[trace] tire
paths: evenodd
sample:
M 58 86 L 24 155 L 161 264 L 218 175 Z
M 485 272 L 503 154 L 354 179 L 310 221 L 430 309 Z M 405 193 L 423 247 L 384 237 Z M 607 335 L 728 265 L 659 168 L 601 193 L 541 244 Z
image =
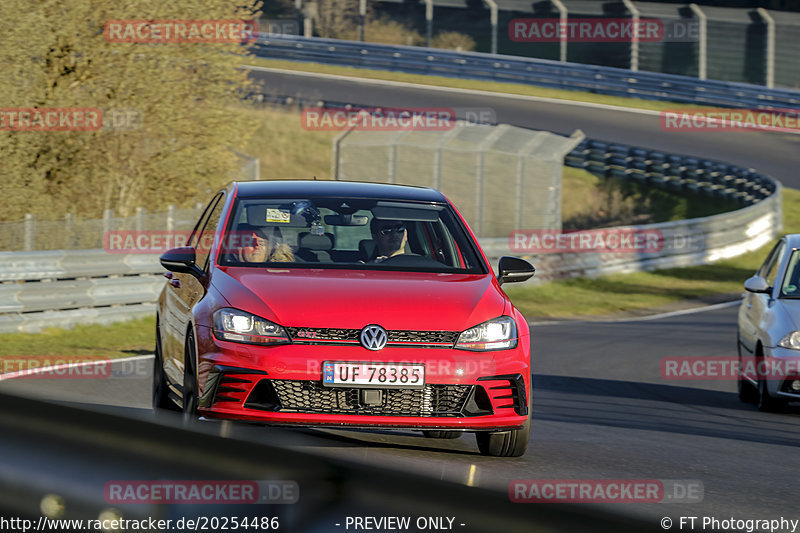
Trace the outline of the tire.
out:
M 737 388 L 739 400 L 745 403 L 755 404 L 758 400 L 758 390 L 740 373 L 737 377 Z M 739 369 L 743 368 L 742 361 L 740 340 L 737 332 L 737 352 L 739 365 Z
M 531 424 L 533 405 L 532 396 L 533 390 L 532 377 L 529 389 L 529 394 L 528 398 L 530 406 L 527 418 L 522 428 L 514 430 L 495 432 L 476 432 L 476 439 L 479 450 L 482 455 L 497 457 L 519 457 L 525 454 L 530 440 L 531 430 Z
M 458 431 L 436 430 L 427 430 L 422 432 L 424 437 L 428 438 L 443 439 L 456 439 L 460 437 L 462 432 Z
M 781 410 L 786 406 L 786 401 L 779 398 L 772 397 L 768 392 L 767 381 L 763 376 L 761 376 L 759 371 L 758 379 L 757 400 L 757 406 L 760 411 L 767 412 L 776 412 Z M 762 348 L 759 347 L 756 355 L 757 367 L 758 368 L 762 367 L 763 355 Z
M 170 399 L 168 393 L 168 388 L 163 367 L 163 359 L 158 320 L 156 326 L 156 341 L 154 353 L 153 383 L 152 392 L 152 407 L 154 412 L 161 410 L 175 410 L 175 405 Z
M 760 411 L 767 412 L 776 412 L 780 411 L 784 408 L 786 403 L 784 400 L 770 396 L 767 387 L 767 381 L 763 379 L 759 379 L 758 385 L 757 402 L 757 406 Z
M 480 432 L 476 433 L 476 439 L 480 453 L 487 456 L 502 457 L 519 457 L 525 454 L 530 439 L 531 425 L 531 416 L 529 415 L 522 428 L 514 430 L 495 432 Z
M 190 332 L 187 336 L 185 351 L 184 376 L 182 408 L 184 420 L 189 420 L 197 418 L 198 396 L 196 374 L 196 354 L 193 333 Z

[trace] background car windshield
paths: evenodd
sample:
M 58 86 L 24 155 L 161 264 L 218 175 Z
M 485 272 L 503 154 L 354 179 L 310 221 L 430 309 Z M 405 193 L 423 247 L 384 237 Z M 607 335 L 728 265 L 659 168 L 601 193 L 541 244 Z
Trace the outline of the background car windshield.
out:
M 276 265 L 304 268 L 327 268 L 372 269 L 448 272 L 486 273 L 473 244 L 460 221 L 449 206 L 441 204 L 423 204 L 407 202 L 342 198 L 302 199 L 238 199 L 224 239 L 219 261 L 221 265 L 253 267 Z
M 789 297 L 800 298 L 800 250 L 794 250 L 789 260 L 781 288 L 781 296 Z

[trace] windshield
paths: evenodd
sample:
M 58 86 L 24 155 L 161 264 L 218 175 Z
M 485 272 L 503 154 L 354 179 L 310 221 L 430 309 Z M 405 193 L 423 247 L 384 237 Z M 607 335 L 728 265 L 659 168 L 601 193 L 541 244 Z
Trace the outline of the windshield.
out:
M 780 296 L 782 297 L 795 298 L 800 298 L 800 250 L 794 250 L 792 253 L 788 263 L 781 287 Z
M 486 273 L 475 247 L 460 221 L 449 206 L 442 204 L 424 204 L 407 202 L 328 197 L 287 199 L 250 198 L 237 200 L 223 240 L 218 260 L 220 266 L 259 267 L 275 265 L 303 268 L 334 268 L 466 273 Z

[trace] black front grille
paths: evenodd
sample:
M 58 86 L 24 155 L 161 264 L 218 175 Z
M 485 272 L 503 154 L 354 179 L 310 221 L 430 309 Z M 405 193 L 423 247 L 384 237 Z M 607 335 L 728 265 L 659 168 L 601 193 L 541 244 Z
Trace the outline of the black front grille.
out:
M 440 385 L 430 384 L 421 389 L 382 389 L 381 405 L 369 405 L 362 402 L 361 388 L 325 387 L 319 381 L 269 380 L 261 380 L 253 394 L 258 391 L 261 396 L 257 399 L 251 395 L 244 407 L 282 412 L 333 414 L 387 415 L 426 417 L 460 417 L 469 415 L 464 413 L 464 408 L 474 389 L 473 385 Z
M 341 343 L 341 342 L 358 343 L 361 330 L 357 329 L 313 328 L 287 327 L 286 329 L 293 342 L 322 344 L 326 342 Z M 454 345 L 460 332 L 442 331 L 420 331 L 398 330 L 387 330 L 388 344 L 441 344 Z

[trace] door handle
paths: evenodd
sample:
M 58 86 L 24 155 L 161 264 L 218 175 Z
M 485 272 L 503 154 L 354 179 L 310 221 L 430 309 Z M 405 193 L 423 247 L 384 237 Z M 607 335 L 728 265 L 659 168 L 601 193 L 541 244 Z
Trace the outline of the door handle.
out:
M 170 285 L 176 288 L 181 288 L 181 284 L 180 280 L 176 279 L 170 279 L 169 282 Z

